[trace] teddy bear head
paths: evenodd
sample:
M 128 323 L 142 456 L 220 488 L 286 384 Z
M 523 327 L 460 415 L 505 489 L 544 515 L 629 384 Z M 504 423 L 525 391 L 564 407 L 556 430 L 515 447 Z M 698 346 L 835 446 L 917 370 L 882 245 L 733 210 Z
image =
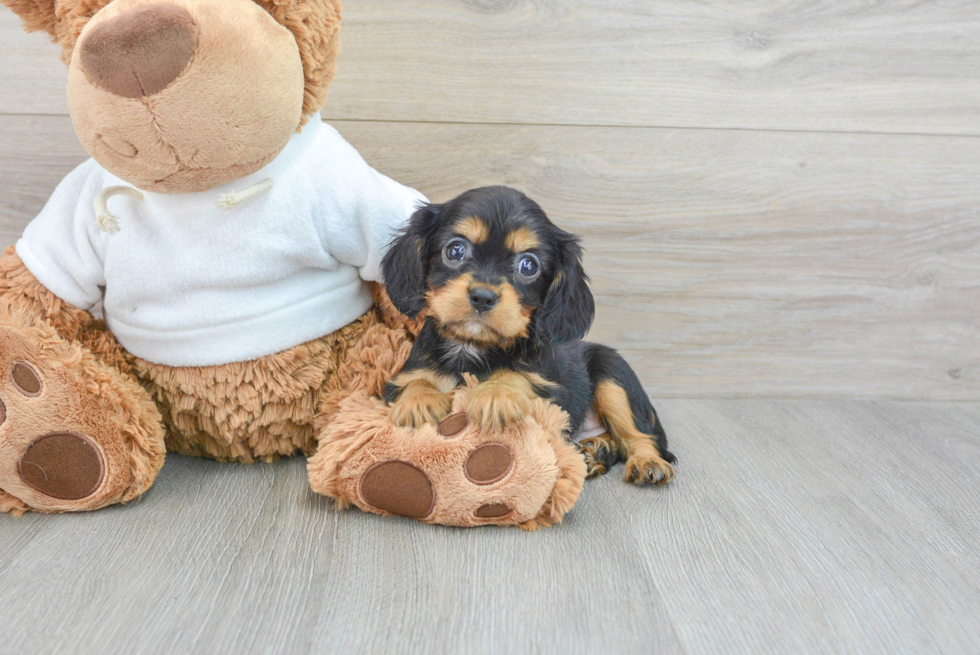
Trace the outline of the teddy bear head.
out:
M 69 66 L 68 89 L 69 111 L 78 136 L 91 156 L 114 175 L 143 190 L 164 193 L 200 192 L 254 173 L 274 159 L 285 146 L 290 136 L 323 106 L 339 52 L 340 0 L 0 0 L 22 17 L 28 30 L 46 30 L 63 48 L 63 57 Z

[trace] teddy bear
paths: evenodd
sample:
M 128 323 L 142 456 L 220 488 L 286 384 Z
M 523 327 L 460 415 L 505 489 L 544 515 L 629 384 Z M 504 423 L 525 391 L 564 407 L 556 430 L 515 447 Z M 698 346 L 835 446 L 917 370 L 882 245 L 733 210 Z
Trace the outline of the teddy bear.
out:
M 562 412 L 543 402 L 524 423 L 500 434 L 480 434 L 459 410 L 442 423 L 410 430 L 394 427 L 378 394 L 404 361 L 419 325 L 394 309 L 380 284 L 380 262 L 387 246 L 424 196 L 373 170 L 341 136 L 318 118 L 338 63 L 341 11 L 340 0 L 0 0 L 22 18 L 28 30 L 44 30 L 64 49 L 71 120 L 90 158 L 65 178 L 19 240 L 0 257 L 0 510 L 13 513 L 86 511 L 132 500 L 152 486 L 168 451 L 242 464 L 307 454 L 313 490 L 367 511 L 453 525 L 510 524 L 532 529 L 556 523 L 575 504 L 585 476 L 583 459 L 563 438 Z M 471 383 L 455 392 L 455 409 L 463 408 Z

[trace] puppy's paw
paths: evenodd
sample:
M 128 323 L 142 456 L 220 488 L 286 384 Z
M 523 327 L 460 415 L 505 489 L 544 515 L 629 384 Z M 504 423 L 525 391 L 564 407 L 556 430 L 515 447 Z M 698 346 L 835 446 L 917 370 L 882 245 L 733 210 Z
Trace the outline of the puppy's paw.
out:
M 634 454 L 626 461 L 624 476 L 624 480 L 638 485 L 653 484 L 665 484 L 671 481 L 675 476 L 674 468 L 658 454 Z
M 505 384 L 498 384 L 489 382 L 478 385 L 470 392 L 467 408 L 467 414 L 484 432 L 501 430 L 508 426 L 521 420 L 529 413 L 531 399 L 522 391 Z
M 450 414 L 452 403 L 452 397 L 433 388 L 433 389 L 403 395 L 391 405 L 390 420 L 399 427 L 417 428 L 427 423 L 436 424 Z
M 578 442 L 577 447 L 585 459 L 587 471 L 586 478 L 590 479 L 605 474 L 614 464 L 620 460 L 620 452 L 618 446 L 612 436 L 607 433 L 598 436 L 585 438 Z

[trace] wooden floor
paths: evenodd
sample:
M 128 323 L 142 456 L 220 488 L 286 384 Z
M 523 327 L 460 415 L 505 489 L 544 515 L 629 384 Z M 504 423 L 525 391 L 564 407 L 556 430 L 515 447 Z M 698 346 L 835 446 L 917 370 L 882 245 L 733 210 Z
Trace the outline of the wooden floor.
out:
M 589 485 L 564 524 L 533 534 L 502 528 L 450 529 L 349 511 L 337 512 L 309 491 L 301 460 L 249 467 L 171 456 L 155 488 L 135 504 L 83 515 L 0 517 L 0 653 L 126 652 L 131 653 L 625 653 L 977 653 L 980 639 L 980 404 L 848 401 L 671 400 L 658 403 L 681 463 L 678 479 L 667 489 L 636 489 L 611 474 Z

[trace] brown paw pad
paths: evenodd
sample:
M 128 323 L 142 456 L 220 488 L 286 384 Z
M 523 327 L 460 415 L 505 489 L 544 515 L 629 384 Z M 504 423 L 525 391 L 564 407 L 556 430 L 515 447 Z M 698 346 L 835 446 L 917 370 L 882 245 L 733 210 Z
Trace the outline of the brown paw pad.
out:
M 396 459 L 372 465 L 363 475 L 360 482 L 360 493 L 365 502 L 375 508 L 389 513 L 412 518 L 424 518 L 432 512 L 435 500 L 432 484 L 426 474 L 411 464 Z
M 36 397 L 40 395 L 42 388 L 41 379 L 32 366 L 24 362 L 15 362 L 11 371 L 11 377 L 14 387 L 24 395 L 30 397 Z
M 502 444 L 490 443 L 478 447 L 468 456 L 464 466 L 464 473 L 469 481 L 478 485 L 488 485 L 503 479 L 513 468 L 514 458 L 512 451 Z
M 448 438 L 456 435 L 464 429 L 469 421 L 466 412 L 461 412 L 452 415 L 443 420 L 438 426 L 437 430 L 440 435 Z
M 511 513 L 512 509 L 507 505 L 499 503 L 481 505 L 474 513 L 475 516 L 479 518 L 501 518 Z
M 81 435 L 68 432 L 56 432 L 41 437 L 33 442 L 24 453 L 19 463 L 18 472 L 21 479 L 28 486 L 50 497 L 65 500 L 78 500 L 92 495 L 100 486 L 105 474 L 105 467 L 101 453 L 91 440 Z

